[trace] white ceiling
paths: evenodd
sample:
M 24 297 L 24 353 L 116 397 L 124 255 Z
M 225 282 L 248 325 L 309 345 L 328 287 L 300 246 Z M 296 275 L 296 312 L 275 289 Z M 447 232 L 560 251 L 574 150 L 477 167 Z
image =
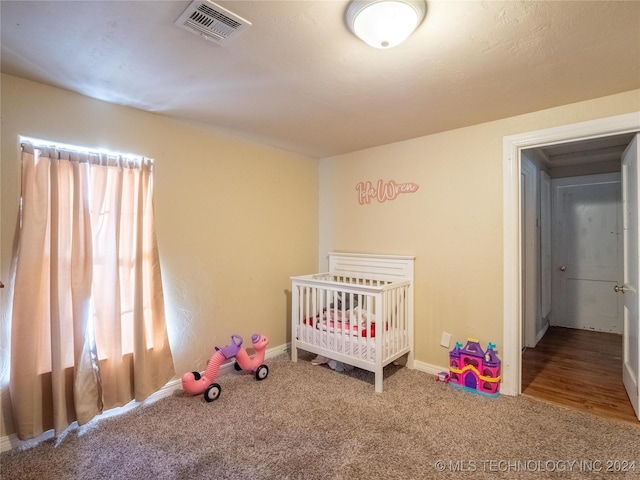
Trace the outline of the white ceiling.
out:
M 102 100 L 210 124 L 263 143 L 317 157 L 330 156 L 556 106 L 640 88 L 640 1 L 453 1 L 429 0 L 426 19 L 417 32 L 397 48 L 386 50 L 372 49 L 346 29 L 344 17 L 347 1 L 221 1 L 216 3 L 250 21 L 252 25 L 228 46 L 218 46 L 173 24 L 192 1 L 0 1 L 2 72 L 70 90 Z

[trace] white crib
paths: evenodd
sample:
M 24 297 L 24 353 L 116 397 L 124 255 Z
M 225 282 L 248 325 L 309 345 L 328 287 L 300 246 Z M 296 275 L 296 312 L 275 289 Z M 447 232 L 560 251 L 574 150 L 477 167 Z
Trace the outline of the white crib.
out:
M 292 277 L 292 326 L 291 359 L 297 361 L 297 348 L 336 360 L 375 373 L 375 392 L 383 392 L 383 368 L 403 355 L 407 355 L 406 367 L 413 368 L 413 331 L 414 312 L 413 307 L 414 257 L 405 256 L 329 253 L 329 272 L 309 275 Z

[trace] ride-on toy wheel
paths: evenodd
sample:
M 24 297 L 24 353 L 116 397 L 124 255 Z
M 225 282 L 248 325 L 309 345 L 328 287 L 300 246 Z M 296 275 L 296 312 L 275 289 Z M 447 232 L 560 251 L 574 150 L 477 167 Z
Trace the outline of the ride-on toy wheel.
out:
M 241 371 L 242 369 L 242 368 L 237 361 L 236 363 L 235 361 L 234 365 L 234 369 L 237 371 Z
M 268 377 L 269 370 L 267 366 L 263 364 L 258 367 L 255 374 L 255 377 L 257 381 L 263 380 Z
M 215 383 L 213 383 L 206 388 L 204 392 L 204 397 L 207 402 L 213 402 L 213 401 L 218 399 L 221 393 L 221 388 L 219 384 Z

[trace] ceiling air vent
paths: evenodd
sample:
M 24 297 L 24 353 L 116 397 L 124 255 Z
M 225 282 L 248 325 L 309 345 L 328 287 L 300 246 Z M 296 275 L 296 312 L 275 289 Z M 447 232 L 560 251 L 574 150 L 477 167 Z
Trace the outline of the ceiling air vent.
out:
M 210 41 L 223 45 L 227 45 L 244 30 L 252 24 L 250 22 L 220 6 L 208 0 L 195 0 L 174 23 L 183 28 L 197 34 Z

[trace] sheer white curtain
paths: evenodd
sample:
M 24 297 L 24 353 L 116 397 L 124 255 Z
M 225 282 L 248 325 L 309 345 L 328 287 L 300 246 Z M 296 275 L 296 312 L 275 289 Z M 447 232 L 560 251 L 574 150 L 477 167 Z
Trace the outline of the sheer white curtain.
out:
M 105 409 L 123 405 L 134 399 L 140 401 L 162 387 L 175 373 L 165 323 L 164 303 L 153 213 L 153 165 L 149 159 L 134 160 L 100 154 L 86 154 L 23 143 L 22 148 L 22 211 L 12 313 L 10 393 L 17 435 L 24 441 L 53 428 L 58 434 L 74 421 L 83 424 Z

